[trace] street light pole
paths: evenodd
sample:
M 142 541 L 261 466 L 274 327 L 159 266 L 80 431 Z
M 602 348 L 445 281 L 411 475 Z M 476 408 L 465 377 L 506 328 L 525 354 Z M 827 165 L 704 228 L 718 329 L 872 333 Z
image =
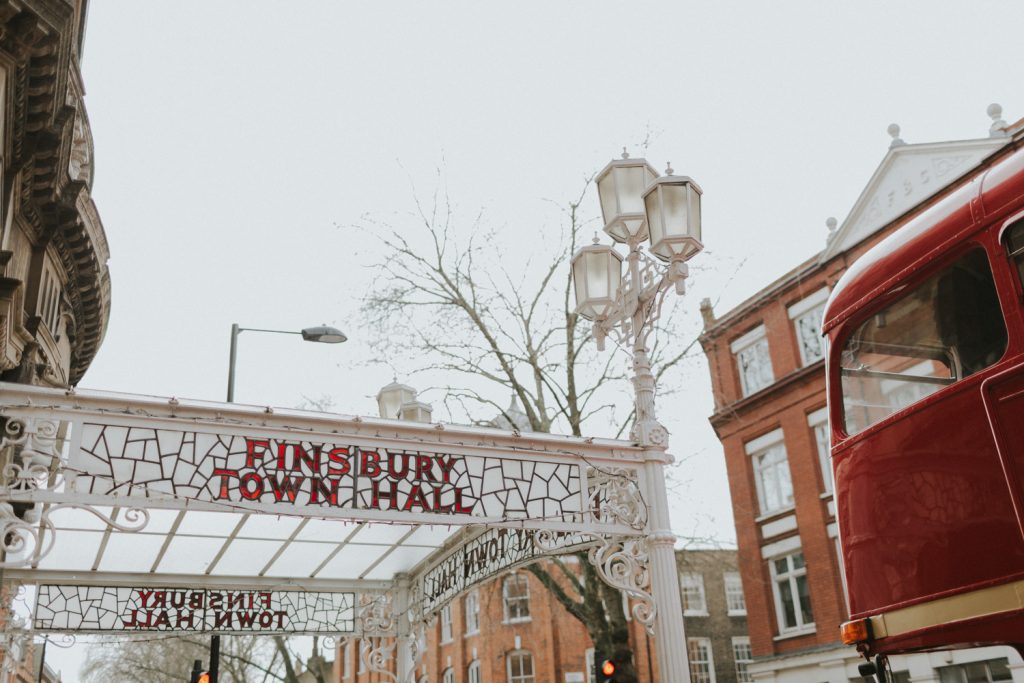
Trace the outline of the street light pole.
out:
M 345 342 L 348 338 L 339 330 L 325 325 L 305 328 L 300 331 L 273 330 L 258 328 L 242 328 L 236 323 L 232 323 L 231 330 L 227 392 L 226 400 L 230 403 L 234 401 L 234 394 L 236 367 L 238 338 L 241 332 L 246 331 L 266 333 L 301 335 L 304 341 L 323 343 L 338 343 Z M 209 683 L 218 683 L 219 668 L 220 636 L 215 634 L 211 637 Z
M 242 328 L 235 322 L 231 327 L 230 348 L 227 391 L 227 402 L 234 402 L 234 391 L 238 336 L 245 331 L 265 333 L 297 335 L 301 335 L 304 341 L 323 343 L 341 343 L 347 341 L 346 335 L 336 328 L 324 325 L 304 328 L 300 331 L 277 330 L 258 328 Z
M 666 292 L 674 285 L 677 294 L 683 294 L 688 270 L 687 261 L 702 250 L 700 216 L 701 189 L 691 178 L 673 175 L 671 165 L 662 177 L 643 159 L 630 159 L 625 150 L 621 159 L 612 161 L 596 178 L 605 225 L 604 232 L 628 248 L 626 278 L 622 274 L 622 256 L 595 237 L 594 244 L 582 247 L 571 259 L 578 314 L 592 321 L 598 348 L 603 351 L 606 336 L 613 335 L 632 354 L 635 418 L 631 436 L 644 452 L 646 478 L 652 489 L 647 545 L 652 595 L 656 609 L 655 632 L 660 679 L 669 683 L 689 683 L 690 678 L 674 549 L 675 535 L 671 532 L 664 469 L 674 460 L 668 452 L 668 431 L 657 420 L 655 405 L 656 386 L 648 350 L 648 340 L 661 311 Z M 649 239 L 648 251 L 658 260 L 651 258 L 640 246 Z

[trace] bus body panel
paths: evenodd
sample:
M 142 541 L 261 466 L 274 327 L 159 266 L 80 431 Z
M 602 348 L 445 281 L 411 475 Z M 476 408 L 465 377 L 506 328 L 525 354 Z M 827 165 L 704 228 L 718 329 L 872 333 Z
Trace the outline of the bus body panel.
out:
M 833 289 L 822 322 L 829 341 L 827 378 L 837 521 L 852 619 L 871 616 L 881 626 L 886 615 L 900 615 L 900 629 L 875 636 L 866 651 L 881 654 L 1002 643 L 1024 647 L 1024 309 L 1024 288 L 999 239 L 1006 222 L 1024 212 L 1024 150 L 1016 150 L 966 181 L 856 260 Z M 863 322 L 973 247 L 985 249 L 1009 336 L 1004 356 L 992 365 L 951 384 L 851 436 L 845 431 L 841 366 L 844 342 Z M 982 596 L 1003 589 L 995 607 Z

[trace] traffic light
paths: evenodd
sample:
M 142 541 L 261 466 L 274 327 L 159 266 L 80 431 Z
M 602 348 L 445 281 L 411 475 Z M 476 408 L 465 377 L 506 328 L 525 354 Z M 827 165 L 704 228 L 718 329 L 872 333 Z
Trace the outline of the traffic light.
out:
M 194 660 L 194 665 L 190 677 L 190 683 L 210 683 L 209 673 L 203 669 L 202 662 L 201 660 Z
M 594 665 L 595 672 L 594 679 L 597 683 L 615 683 L 615 674 L 618 668 L 616 661 L 601 650 L 595 650 Z

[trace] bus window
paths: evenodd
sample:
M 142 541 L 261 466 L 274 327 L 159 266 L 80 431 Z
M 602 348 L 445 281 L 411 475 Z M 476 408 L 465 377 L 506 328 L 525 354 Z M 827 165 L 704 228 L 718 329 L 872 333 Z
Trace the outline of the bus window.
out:
M 1022 283 L 1024 283 L 1024 220 L 1018 220 L 1006 229 L 1005 234 L 1006 249 L 1011 260 L 1015 266 Z
M 1007 333 L 985 251 L 976 248 L 945 269 L 862 323 L 842 345 L 841 372 L 846 433 L 855 434 L 931 394 L 998 361 L 1007 347 Z

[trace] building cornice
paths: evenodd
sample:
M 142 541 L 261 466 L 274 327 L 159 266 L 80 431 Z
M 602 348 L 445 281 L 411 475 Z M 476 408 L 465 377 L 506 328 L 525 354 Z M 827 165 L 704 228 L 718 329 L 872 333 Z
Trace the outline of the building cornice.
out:
M 824 372 L 824 361 L 823 359 L 793 371 L 782 377 L 772 384 L 751 395 L 720 407 L 709 417 L 709 421 L 716 430 L 721 426 L 748 413 L 762 405 L 777 400 L 778 394 L 782 393 L 790 387 L 818 374 Z

